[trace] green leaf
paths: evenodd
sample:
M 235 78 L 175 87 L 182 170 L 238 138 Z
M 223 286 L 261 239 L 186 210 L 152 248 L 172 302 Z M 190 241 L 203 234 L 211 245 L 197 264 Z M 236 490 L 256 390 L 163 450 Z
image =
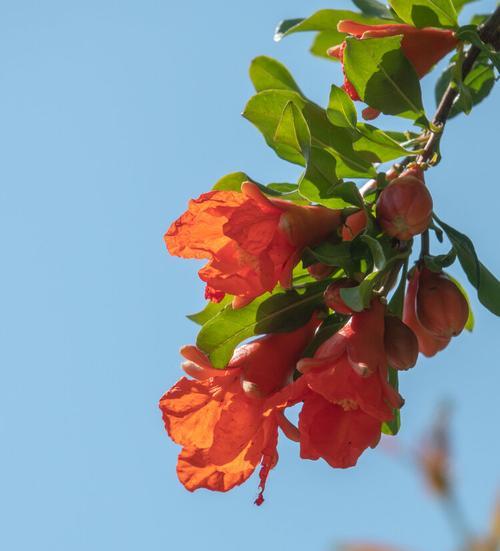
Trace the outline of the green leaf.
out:
M 500 317 L 500 281 L 479 261 L 472 241 L 465 235 L 441 221 L 438 217 L 434 215 L 435 219 L 443 229 L 454 248 L 458 257 L 459 261 L 471 284 L 476 288 L 480 302 L 493 313 Z
M 229 305 L 204 325 L 198 335 L 197 342 L 198 347 L 208 355 L 214 367 L 222 369 L 226 366 L 231 358 L 235 348 L 239 343 L 255 335 L 267 333 L 290 332 L 306 324 L 314 311 L 322 304 L 323 294 L 328 282 L 318 282 L 303 289 L 292 291 L 281 291 L 271 294 L 267 293 L 256 299 L 246 307 L 234 311 Z
M 331 123 L 337 126 L 354 129 L 356 129 L 357 119 L 357 113 L 353 101 L 349 96 L 342 88 L 332 85 L 331 88 L 328 107 L 326 111 L 327 116 Z
M 314 257 L 316 261 L 330 266 L 343 267 L 348 264 L 352 263 L 352 256 L 349 242 L 344 242 L 335 245 L 329 242 L 325 242 L 314 248 L 307 249 L 308 252 Z
M 246 181 L 253 181 L 246 173 L 242 172 L 235 172 L 226 175 L 220 179 L 215 184 L 212 189 L 222 191 L 240 191 L 242 183 Z
M 388 133 L 374 126 L 364 123 L 358 123 L 356 127 L 361 136 L 354 142 L 353 146 L 356 151 L 364 154 L 365 158 L 370 158 L 372 162 L 381 163 L 393 160 L 408 155 L 414 155 L 415 151 L 407 150 L 402 146 Z M 403 136 L 401 141 L 405 141 L 408 139 Z M 401 133 L 394 133 L 398 135 Z
M 314 55 L 328 60 L 334 62 L 339 62 L 339 58 L 330 56 L 327 52 L 331 47 L 339 44 L 344 39 L 345 35 L 336 31 L 321 31 L 316 34 L 310 48 L 310 52 Z
M 336 159 L 327 151 L 311 145 L 311 135 L 306 121 L 302 112 L 290 101 L 285 107 L 282 116 L 275 133 L 275 141 L 285 143 L 301 152 L 306 161 L 306 169 L 299 180 L 298 189 L 301 196 L 312 202 L 318 203 L 330 208 L 339 209 L 349 206 L 362 204 L 362 199 L 356 186 L 352 183 L 344 183 L 339 181 L 336 175 Z
M 489 45 L 484 43 L 481 39 L 478 33 L 475 25 L 467 25 L 460 28 L 456 33 L 457 38 L 469 42 L 480 49 L 482 53 L 488 57 L 498 71 L 500 72 L 500 53 L 496 51 Z
M 396 435 L 399 431 L 401 423 L 400 418 L 400 409 L 393 409 L 393 419 L 387 422 L 384 422 L 382 426 L 382 433 L 390 435 Z M 398 371 L 388 366 L 388 376 L 389 384 L 397 391 L 399 388 L 399 376 Z
M 347 44 L 344 54 L 344 67 L 348 78 L 364 102 L 386 114 L 397 115 L 415 120 L 424 116 L 419 79 L 413 67 L 400 49 L 401 35 L 391 37 L 359 40 L 353 39 L 347 39 Z
M 454 27 L 458 25 L 457 13 L 453 4 L 452 0 L 388 0 L 391 6 L 399 17 L 405 22 L 413 25 L 417 27 Z
M 231 302 L 233 297 L 229 295 L 226 295 L 221 302 L 217 303 L 209 301 L 204 309 L 196 313 L 185 316 L 190 320 L 199 325 L 203 325 L 218 314 L 223 309 Z
M 372 298 L 372 292 L 377 282 L 377 278 L 380 276 L 380 272 L 376 271 L 368 275 L 358 286 L 350 288 L 343 288 L 340 290 L 340 294 L 346 305 L 356 312 L 360 312 L 369 306 Z
M 311 142 L 311 134 L 309 128 L 301 110 L 290 100 L 285 106 L 275 131 L 274 142 L 287 145 L 302 155 L 306 162 L 310 156 Z
M 300 89 L 287 68 L 282 64 L 273 58 L 265 56 L 261 56 L 254 59 L 251 64 L 249 71 L 251 80 L 254 85 L 255 89 L 259 92 L 263 90 L 276 89 L 291 90 L 296 92 L 302 94 Z
M 322 9 L 305 19 L 294 19 L 282 21 L 277 27 L 274 36 L 274 41 L 279 41 L 286 36 L 297 32 L 320 31 L 330 31 L 333 42 L 329 45 L 332 46 L 339 44 L 344 39 L 345 34 L 337 31 L 337 26 L 340 20 L 350 20 L 367 24 L 380 24 L 387 23 L 386 20 L 375 17 L 367 17 L 359 13 L 347 10 Z
M 386 7 L 386 6 L 376 0 L 353 0 L 353 3 L 361 10 L 363 14 L 370 16 L 378 17 L 386 19 L 394 19 L 391 13 Z
M 242 114 L 260 130 L 269 146 L 282 158 L 290 162 L 304 166 L 306 162 L 304 155 L 297 150 L 296 144 L 292 145 L 275 140 L 277 127 L 280 123 L 285 106 L 291 101 L 302 113 L 310 130 L 312 146 L 324 149 L 336 158 L 336 174 L 337 178 L 350 177 L 371 177 L 375 175 L 375 171 L 371 163 L 353 149 L 351 133 L 346 129 L 332 125 L 328 119 L 325 111 L 317 105 L 306 100 L 296 92 L 283 90 L 267 90 L 258 93 L 250 99 Z
M 360 236 L 360 240 L 368 245 L 373 258 L 374 266 L 377 271 L 380 271 L 384 269 L 386 265 L 386 259 L 384 251 L 379 241 L 371 236 L 365 234 Z
M 400 281 L 390 300 L 388 305 L 389 311 L 400 318 L 402 318 L 403 314 L 404 301 L 406 289 L 406 281 L 408 270 L 408 261 L 407 259 L 403 265 L 402 273 L 401 271 Z
M 436 273 L 442 272 L 445 267 L 448 267 L 454 263 L 456 259 L 456 253 L 453 247 L 447 254 L 438 255 L 434 256 L 428 255 L 424 255 L 423 259 L 425 264 L 428 269 Z

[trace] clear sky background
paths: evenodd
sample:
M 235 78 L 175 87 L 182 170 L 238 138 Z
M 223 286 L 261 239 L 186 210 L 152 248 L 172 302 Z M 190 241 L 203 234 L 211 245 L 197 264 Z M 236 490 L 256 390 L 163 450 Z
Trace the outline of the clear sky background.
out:
M 296 181 L 300 169 L 277 158 L 254 127 L 238 115 L 253 91 L 246 73 L 251 59 L 263 53 L 285 61 L 306 93 L 324 106 L 331 82 L 342 82 L 338 65 L 308 55 L 310 35 L 294 36 L 276 45 L 272 39 L 275 24 L 282 18 L 302 17 L 324 7 L 348 7 L 348 2 L 284 0 L 241 2 L 189 0 L 140 0 L 32 1 L 0 1 L 0 217 L 3 267 L 1 271 L 0 548 L 9 551 L 209 550 L 329 550 L 336 542 L 357 539 L 391 542 L 416 551 L 451 551 L 455 541 L 440 510 L 411 469 L 378 450 L 366 452 L 355 469 L 334 471 L 325 463 L 299 460 L 297 445 L 281 439 L 279 465 L 271 474 L 263 507 L 254 507 L 257 478 L 227 494 L 187 493 L 175 478 L 177 447 L 167 439 L 156 402 L 180 375 L 178 348 L 195 340 L 196 327 L 183 316 L 203 307 L 202 287 L 196 276 L 197 263 L 168 257 L 161 237 L 171 222 L 183 211 L 189 198 L 209 189 L 219 176 L 242 169 L 261 181 Z M 462 336 L 434 360 L 420 360 L 416 368 L 402 377 L 402 392 L 406 398 L 400 441 L 415 445 L 442 397 L 454 400 L 455 474 L 470 522 L 479 530 L 485 526 L 499 482 L 500 451 L 498 401 L 500 320 L 481 308 L 471 292 L 476 319 L 476 332 Z M 499 275 L 498 230 L 498 90 L 470 115 L 450 122 L 443 143 L 443 162 L 427 176 L 438 215 L 473 238 L 483 262 Z M 464 23 L 471 13 L 492 10 L 495 1 L 481 1 L 465 10 Z M 432 76 L 423 82 L 429 113 L 434 108 Z M 402 128 L 401 120 L 390 120 L 384 126 Z M 458 268 L 451 271 L 465 281 Z

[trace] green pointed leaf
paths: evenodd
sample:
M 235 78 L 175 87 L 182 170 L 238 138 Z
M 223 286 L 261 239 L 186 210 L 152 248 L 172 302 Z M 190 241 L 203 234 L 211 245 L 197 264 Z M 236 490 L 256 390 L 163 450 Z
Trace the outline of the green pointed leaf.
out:
M 377 271 L 382 271 L 385 267 L 387 262 L 383 248 L 378 240 L 370 236 L 365 234 L 360 236 L 360 240 L 368 245 L 373 258 L 374 266 Z
M 408 260 L 406 260 L 403 265 L 401 273 L 400 280 L 398 286 L 394 292 L 389 302 L 388 308 L 391 313 L 402 319 L 403 313 L 404 301 L 406 289 L 407 276 L 408 268 Z
M 401 423 L 400 416 L 400 410 L 395 408 L 393 411 L 393 417 L 390 421 L 382 423 L 382 433 L 395 436 L 399 432 Z M 388 366 L 388 377 L 389 383 L 396 391 L 399 390 L 399 375 L 398 371 Z
M 257 92 L 270 89 L 278 89 L 291 90 L 296 92 L 302 94 L 300 89 L 290 73 L 286 67 L 278 61 L 270 57 L 265 56 L 261 56 L 254 59 L 251 64 L 249 71 L 252 82 Z
M 333 126 L 327 118 L 325 110 L 315 104 L 306 100 L 296 92 L 283 90 L 267 90 L 258 93 L 250 99 L 242 114 L 260 130 L 269 146 L 281 157 L 293 163 L 305 166 L 306 161 L 303 155 L 297 151 L 297 147 L 275 140 L 276 130 L 280 122 L 285 106 L 291 101 L 303 114 L 311 133 L 311 141 L 313 146 L 325 149 L 336 158 L 336 165 L 337 177 L 373 177 L 376 173 L 371 163 L 353 149 L 351 133 L 344 128 Z
M 360 40 L 354 39 L 347 39 L 347 45 L 344 54 L 344 66 L 347 76 L 364 102 L 386 114 L 397 115 L 415 120 L 425 116 L 423 108 L 419 80 L 414 68 L 402 52 L 400 48 L 401 36 Z
M 399 17 L 406 23 L 419 27 L 454 27 L 458 25 L 456 9 L 453 4 L 452 0 L 388 0 L 391 6 Z
M 231 302 L 233 297 L 229 295 L 226 295 L 221 302 L 217 303 L 209 301 L 203 310 L 193 314 L 185 316 L 190 320 L 199 325 L 203 325 L 213 318 Z
M 349 96 L 342 88 L 332 85 L 331 88 L 328 107 L 326 111 L 328 118 L 332 124 L 341 127 L 356 129 L 357 119 L 357 113 L 353 101 Z
M 246 307 L 234 311 L 230 305 L 204 325 L 198 335 L 197 342 L 198 347 L 208 355 L 214 367 L 222 369 L 227 366 L 236 346 L 243 341 L 253 336 L 267 333 L 288 332 L 297 329 L 307 323 L 314 311 L 322 304 L 323 294 L 328 282 L 318 282 L 303 289 L 291 291 L 279 291 L 272 294 L 268 293 L 256 299 Z
M 361 10 L 364 15 L 378 17 L 386 19 L 394 19 L 391 13 L 384 4 L 381 3 L 376 0 L 353 0 L 353 3 Z
M 365 158 L 371 158 L 372 162 L 381 163 L 393 160 L 408 155 L 414 155 L 415 151 L 407 150 L 402 146 L 388 133 L 372 125 L 364 123 L 357 123 L 357 129 L 360 135 L 353 145 L 354 149 L 359 152 L 364 154 Z M 401 136 L 400 133 L 395 133 L 403 142 L 408 140 L 405 136 Z
M 359 312 L 367 308 L 370 304 L 373 290 L 377 282 L 377 278 L 380 276 L 380 272 L 376 271 L 368 275 L 358 286 L 350 288 L 344 288 L 340 290 L 340 294 L 346 305 L 350 307 L 353 311 Z
M 310 154 L 311 144 L 311 134 L 309 128 L 301 110 L 290 100 L 285 106 L 275 131 L 274 142 L 287 145 L 302 155 L 307 162 Z
M 465 235 L 443 222 L 437 216 L 433 216 L 443 229 L 454 248 L 460 263 L 470 282 L 474 286 L 478 292 L 478 297 L 481 303 L 494 314 L 500 317 L 500 281 L 479 261 L 472 241 Z
M 295 19 L 283 21 L 277 26 L 274 37 L 274 41 L 279 41 L 286 36 L 297 32 L 320 31 L 328 31 L 332 33 L 331 37 L 333 41 L 330 46 L 338 44 L 344 39 L 345 34 L 337 31 L 337 26 L 340 20 L 350 20 L 367 24 L 379 24 L 388 23 L 384 19 L 373 17 L 368 17 L 362 14 L 348 10 L 323 9 L 304 19 Z
M 254 181 L 246 173 L 242 172 L 235 172 L 226 175 L 218 180 L 212 189 L 220 191 L 240 191 L 242 183 L 248 181 Z

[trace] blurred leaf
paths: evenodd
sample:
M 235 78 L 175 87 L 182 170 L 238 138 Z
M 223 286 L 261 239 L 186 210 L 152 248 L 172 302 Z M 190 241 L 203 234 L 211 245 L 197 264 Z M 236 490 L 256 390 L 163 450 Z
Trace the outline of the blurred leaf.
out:
M 500 52 L 495 51 L 489 44 L 485 44 L 481 39 L 475 25 L 467 25 L 459 28 L 456 34 L 457 38 L 469 42 L 480 49 L 482 53 L 488 57 L 498 71 L 500 72 Z
M 352 255 L 349 242 L 343 242 L 338 244 L 334 244 L 327 242 L 325 242 L 316 247 L 306 249 L 314 258 L 316 262 L 320 262 L 329 266 L 343 267 L 352 264 L 353 260 L 353 255 Z
M 291 90 L 302 94 L 300 89 L 287 68 L 282 64 L 273 58 L 265 56 L 261 56 L 254 59 L 251 63 L 249 71 L 251 80 L 254 85 L 255 89 L 259 92 L 263 90 L 274 89 L 278 89 Z
M 347 45 L 344 55 L 344 66 L 347 76 L 364 102 L 386 114 L 397 115 L 415 120 L 424 116 L 419 80 L 414 68 L 402 52 L 400 48 L 401 36 L 359 40 L 353 39 L 347 39 Z
M 317 282 L 303 289 L 291 291 L 277 291 L 272 294 L 268 293 L 256 299 L 245 307 L 234 311 L 229 305 L 204 325 L 198 335 L 197 342 L 198 347 L 208 355 L 214 367 L 222 369 L 226 366 L 231 358 L 235 348 L 239 343 L 253 336 L 266 333 L 289 332 L 297 329 L 307 323 L 314 311 L 322 305 L 323 293 L 329 282 Z
M 311 54 L 330 60 L 328 61 L 339 62 L 338 58 L 328 55 L 327 52 L 331 47 L 339 44 L 344 39 L 345 35 L 336 31 L 321 31 L 316 34 L 311 45 L 310 50 Z
M 459 261 L 471 284 L 476 288 L 480 302 L 493 313 L 500 317 L 500 281 L 479 261 L 472 241 L 465 235 L 441 221 L 438 217 L 434 215 L 435 219 L 443 229 L 454 248 L 457 254 Z
M 385 5 L 381 3 L 376 0 L 352 0 L 355 5 L 361 10 L 363 14 L 370 16 L 378 17 L 388 19 L 393 19 L 393 16 L 390 11 Z
M 225 191 L 241 191 L 241 184 L 246 181 L 253 181 L 246 173 L 242 172 L 235 172 L 226 175 L 219 179 L 213 187 L 212 190 Z
M 267 90 L 258 93 L 250 99 L 242 114 L 260 130 L 269 146 L 281 157 L 290 162 L 304 166 L 306 162 L 304 155 L 297 151 L 297 148 L 286 143 L 275 141 L 276 130 L 280 122 L 285 106 L 291 101 L 303 114 L 311 133 L 312 145 L 324 149 L 336 158 L 336 176 L 340 178 L 345 177 L 370 177 L 375 175 L 375 171 L 372 165 L 352 148 L 352 137 L 349 131 L 343 128 L 332 125 L 321 107 L 308 101 L 295 92 L 283 90 Z
M 217 303 L 209 301 L 203 310 L 193 314 L 185 316 L 190 320 L 199 325 L 203 325 L 215 316 L 231 302 L 233 297 L 229 295 L 226 295 L 221 302 Z
M 390 5 L 402 20 L 417 27 L 454 27 L 458 25 L 457 17 L 457 13 L 451 0 L 389 0 Z
M 342 88 L 332 85 L 331 88 L 328 107 L 326 111 L 327 116 L 331 123 L 337 126 L 354 129 L 356 129 L 357 119 L 357 113 L 353 101 L 349 96 Z

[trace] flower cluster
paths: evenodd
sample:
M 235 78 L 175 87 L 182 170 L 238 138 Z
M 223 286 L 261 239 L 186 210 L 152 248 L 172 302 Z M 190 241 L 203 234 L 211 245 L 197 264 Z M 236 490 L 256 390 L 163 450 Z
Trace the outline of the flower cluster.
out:
M 342 88 L 333 86 L 328 109 L 324 110 L 304 97 L 284 66 L 268 58 L 260 58 L 250 72 L 258 92 L 244 113 L 260 130 L 279 156 L 306 167 L 297 184 L 258 184 L 242 173 L 229 174 L 210 191 L 190 201 L 188 208 L 170 227 L 164 237 L 170 255 L 208 261 L 199 271 L 208 304 L 203 312 L 190 317 L 202 326 L 195 345 L 182 347 L 184 375 L 159 401 L 169 438 L 182 447 L 177 464 L 178 478 L 189 492 L 201 488 L 224 492 L 246 481 L 258 468 L 261 488 L 255 503 L 261 504 L 268 475 L 278 462 L 278 432 L 299 444 L 301 459 L 324 460 L 335 469 L 353 467 L 366 449 L 376 447 L 383 433 L 396 435 L 404 401 L 398 390 L 398 374 L 415 366 L 419 353 L 430 358 L 445 348 L 471 321 L 468 302 L 460 285 L 444 271 L 458 257 L 483 302 L 491 311 L 500 315 L 495 279 L 480 263 L 468 238 L 438 219 L 423 175 L 436 159 L 436 128 L 429 125 L 420 103 L 419 79 L 459 43 L 455 32 L 448 28 L 419 28 L 388 19 L 387 24 L 364 24 L 362 15 L 359 22 L 341 20 L 334 30 L 320 25 L 318 29 L 343 34 L 345 39 L 328 49 L 328 55 L 348 64 L 349 46 L 367 65 L 360 68 L 363 93 L 346 77 Z M 368 105 L 367 118 L 374 118 L 386 105 L 384 95 L 409 102 L 398 110 L 389 107 L 383 112 L 412 118 L 425 129 L 403 144 L 377 128 L 358 122 L 353 101 L 362 98 Z M 431 230 L 441 239 L 444 230 L 453 247 L 447 255 L 431 255 L 430 247 Z M 404 157 L 402 161 L 373 179 L 380 162 Z M 283 35 L 306 28 L 295 20 L 283 23 Z M 361 174 L 372 180 L 360 188 L 344 179 Z M 421 254 L 410 264 L 414 239 L 421 235 Z M 402 82 L 396 98 L 393 88 L 399 77 Z M 296 423 L 291 415 L 291 408 L 300 412 Z

